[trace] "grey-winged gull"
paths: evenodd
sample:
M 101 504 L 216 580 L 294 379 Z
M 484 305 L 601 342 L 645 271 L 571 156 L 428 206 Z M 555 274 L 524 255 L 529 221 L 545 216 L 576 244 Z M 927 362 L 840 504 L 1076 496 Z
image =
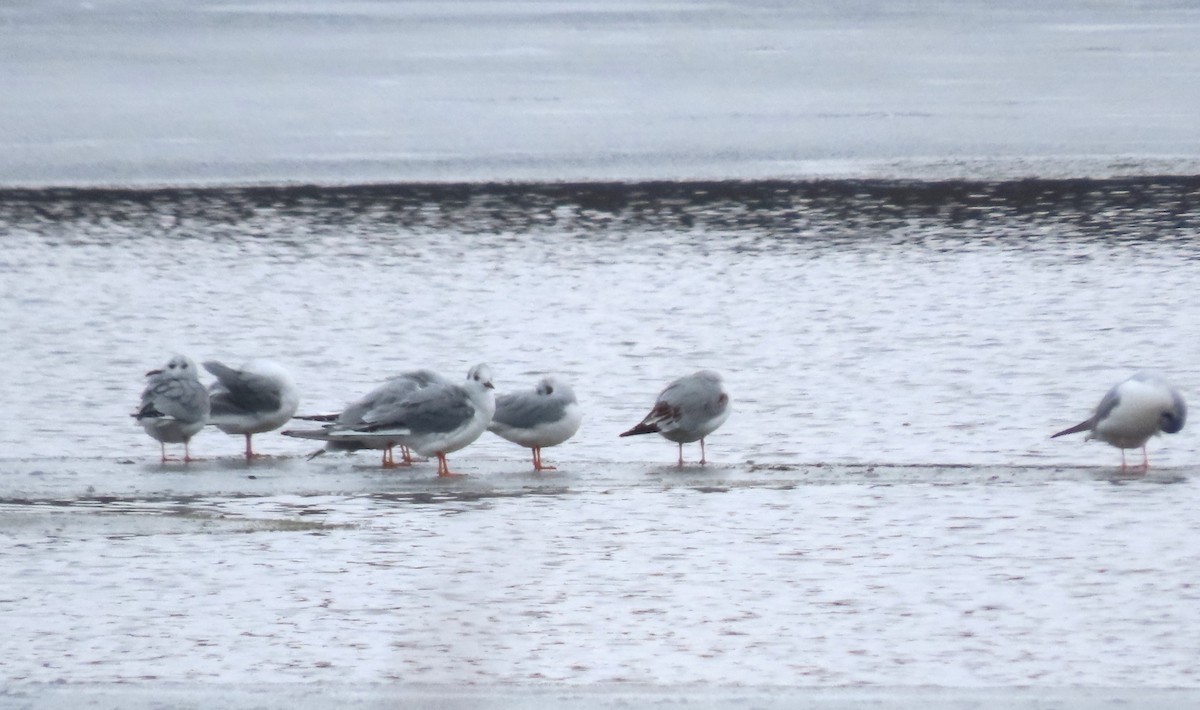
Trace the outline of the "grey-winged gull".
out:
M 210 412 L 209 393 L 201 383 L 195 362 L 182 355 L 174 355 L 163 368 L 152 370 L 146 373 L 148 380 L 141 397 L 141 403 L 137 412 L 132 415 L 151 437 L 160 442 L 161 462 L 167 462 L 165 443 L 183 443 L 185 452 L 183 462 L 190 462 L 189 440 L 204 427 Z
M 449 471 L 446 455 L 463 448 L 476 440 L 486 429 L 495 411 L 495 398 L 490 367 L 482 364 L 471 369 L 465 382 L 458 384 L 433 384 L 416 390 L 390 407 L 381 408 L 363 416 L 361 424 L 349 427 L 335 423 L 315 432 L 284 432 L 290 435 L 336 442 L 341 439 L 403 443 L 422 456 L 437 456 L 439 477 L 456 475 Z
M 203 366 L 218 379 L 209 388 L 211 410 L 208 424 L 216 426 L 225 433 L 245 436 L 245 456 L 248 461 L 254 457 L 251 441 L 252 435 L 275 430 L 287 423 L 295 413 L 299 404 L 299 393 L 289 372 L 275 361 L 257 358 L 236 369 L 215 361 L 204 362 Z
M 699 440 L 701 448 L 700 464 L 706 463 L 704 445 L 704 439 L 724 423 L 730 412 L 730 400 L 719 374 L 710 370 L 703 370 L 673 381 L 661 392 L 649 414 L 636 426 L 620 434 L 621 437 L 652 433 L 657 433 L 669 440 L 679 444 L 679 466 L 683 465 L 682 444 Z
M 451 384 L 444 377 L 430 370 L 422 369 L 406 372 L 391 378 L 348 406 L 339 414 L 311 415 L 296 417 L 304 420 L 332 422 L 324 429 L 307 433 L 323 434 L 329 429 L 355 429 L 384 416 L 416 390 L 433 384 L 442 385 Z M 383 451 L 381 466 L 387 468 L 411 465 L 412 460 L 407 447 L 399 439 L 338 437 L 306 436 L 306 432 L 286 431 L 286 435 L 321 439 L 326 442 L 324 448 L 316 451 L 309 458 L 331 451 L 353 451 L 361 449 L 374 449 Z M 391 452 L 396 445 L 401 447 L 402 462 L 397 464 Z
M 1139 372 L 1113 386 L 1101 400 L 1091 417 L 1076 425 L 1053 434 L 1051 438 L 1084 431 L 1089 432 L 1084 440 L 1097 439 L 1121 449 L 1122 471 L 1126 468 L 1124 449 L 1141 448 L 1143 453 L 1142 469 L 1149 468 L 1145 445 L 1151 437 L 1160 433 L 1174 434 L 1182 429 L 1186 420 L 1186 404 L 1180 392 L 1160 376 L 1151 373 Z
M 582 417 L 574 391 L 569 384 L 553 376 L 545 376 L 533 390 L 501 395 L 496 398 L 496 410 L 488 430 L 507 440 L 532 450 L 534 471 L 552 470 L 556 467 L 542 464 L 541 449 L 561 444 L 570 438 L 578 431 Z

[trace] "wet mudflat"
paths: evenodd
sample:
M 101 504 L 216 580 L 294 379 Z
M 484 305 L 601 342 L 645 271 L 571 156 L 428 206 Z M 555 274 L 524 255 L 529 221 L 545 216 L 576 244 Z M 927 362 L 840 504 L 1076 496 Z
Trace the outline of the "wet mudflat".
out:
M 726 466 L 679 471 L 669 467 L 578 464 L 559 474 L 518 474 L 496 465 L 459 482 L 432 481 L 427 470 L 399 474 L 312 467 L 301 459 L 266 463 L 253 474 L 214 462 L 191 472 L 80 461 L 62 463 L 94 484 L 72 496 L 73 482 L 40 499 L 28 495 L 60 476 L 10 465 L 4 480 L 43 479 L 3 498 L 9 641 L 5 661 L 13 680 L 46 682 L 389 683 L 456 685 L 543 683 L 644 686 L 1019 686 L 1191 687 L 1196 682 L 1189 629 L 1197 628 L 1194 548 L 1176 543 L 1195 534 L 1193 470 L 1179 469 L 1126 478 L 1103 469 L 820 467 L 789 470 Z

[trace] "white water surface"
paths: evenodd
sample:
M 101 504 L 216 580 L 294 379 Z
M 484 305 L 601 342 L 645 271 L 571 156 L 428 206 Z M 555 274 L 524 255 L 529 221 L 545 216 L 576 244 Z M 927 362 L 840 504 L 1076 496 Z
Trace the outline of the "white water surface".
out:
M 1138 180 L 1121 183 L 903 183 L 515 186 L 118 193 L 5 192 L 0 337 L 8 346 L 0 395 L 11 413 L 0 432 L 0 610 L 6 622 L 0 648 L 11 706 L 51 706 L 83 699 L 124 707 L 157 688 L 180 700 L 226 697 L 236 705 L 279 704 L 302 683 L 377 703 L 400 691 L 413 703 L 473 702 L 453 694 L 468 686 L 511 706 L 571 687 L 590 694 L 578 706 L 682 701 L 741 690 L 785 704 L 800 690 L 877 688 L 897 707 L 916 696 L 951 707 L 1043 702 L 1013 689 L 1047 688 L 1062 707 L 1118 705 L 1146 689 L 1197 689 L 1197 441 L 1194 427 L 1150 443 L 1151 471 L 1120 473 L 1116 449 L 1048 435 L 1085 417 L 1109 385 L 1140 366 L 1163 370 L 1196 402 L 1200 335 L 1189 304 L 1196 254 L 1193 181 Z M 572 381 L 585 412 L 578 437 L 544 455 L 559 471 L 534 475 L 527 452 L 490 435 L 450 458 L 466 478 L 437 481 L 432 464 L 381 472 L 375 453 L 304 459 L 312 444 L 266 434 L 255 445 L 270 458 L 245 464 L 241 439 L 206 430 L 192 441 L 198 464 L 158 463 L 158 447 L 130 418 L 145 372 L 178 351 L 198 359 L 273 356 L 294 371 L 306 411 L 333 411 L 396 371 L 424 365 L 458 377 L 479 360 L 491 363 L 499 390 L 529 386 L 546 370 Z M 675 445 L 652 436 L 618 440 L 670 378 L 703 367 L 725 372 L 735 413 L 708 441 L 709 466 L 674 467 Z M 1001 700 L 930 695 L 930 688 L 1003 689 Z M 833 708 L 860 695 L 800 695 Z
M 1138 368 L 1157 368 L 1200 402 L 1200 327 L 1194 316 L 1200 126 L 1200 13 L 1186 3 L 1073 0 L 1064 3 L 504 2 L 25 0 L 0 6 L 0 402 L 0 708 L 39 707 L 751 707 L 1110 708 L 1197 705 L 1197 424 L 1150 442 L 1151 471 L 1121 473 L 1116 449 L 1048 435 L 1085 418 L 1110 385 Z M 158 447 L 129 418 L 147 371 L 175 352 L 233 362 L 272 356 L 296 374 L 306 412 L 335 411 L 397 371 L 428 366 L 454 378 L 486 360 L 501 391 L 529 387 L 548 370 L 573 382 L 586 417 L 577 438 L 544 454 L 559 471 L 533 475 L 527 453 L 490 435 L 450 459 L 466 478 L 436 481 L 430 464 L 385 473 L 372 453 L 305 460 L 312 445 L 272 434 L 257 438 L 268 458 L 245 464 L 239 439 L 208 430 L 193 441 L 198 464 L 158 463 Z M 670 379 L 704 366 L 725 373 L 735 412 L 708 441 L 709 466 L 675 468 L 675 445 L 652 437 L 618 439 Z M 140 186 L 146 191 L 15 190 L 48 186 Z M 163 186 L 267 185 L 262 189 L 161 190 Z

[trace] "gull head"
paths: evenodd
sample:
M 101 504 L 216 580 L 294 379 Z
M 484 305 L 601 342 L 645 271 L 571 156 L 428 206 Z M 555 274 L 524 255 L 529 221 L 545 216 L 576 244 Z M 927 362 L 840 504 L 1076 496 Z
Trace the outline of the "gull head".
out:
M 539 396 L 549 396 L 557 394 L 571 400 L 576 399 L 571 386 L 564 381 L 554 376 L 545 376 L 539 382 L 535 390 Z
M 1186 404 L 1181 394 L 1177 391 L 1172 391 L 1172 406 L 1160 414 L 1159 426 L 1162 432 L 1169 434 L 1173 434 L 1181 431 L 1186 421 L 1186 415 L 1187 411 Z
M 467 379 L 473 381 L 480 383 L 484 387 L 488 389 L 494 389 L 494 385 L 492 379 L 492 374 L 489 366 L 481 363 L 470 369 L 467 375 Z
M 167 363 L 163 368 L 147 371 L 146 376 L 160 375 L 164 375 L 170 378 L 189 378 L 198 379 L 199 375 L 195 363 L 189 358 L 183 355 L 176 355 L 171 357 Z

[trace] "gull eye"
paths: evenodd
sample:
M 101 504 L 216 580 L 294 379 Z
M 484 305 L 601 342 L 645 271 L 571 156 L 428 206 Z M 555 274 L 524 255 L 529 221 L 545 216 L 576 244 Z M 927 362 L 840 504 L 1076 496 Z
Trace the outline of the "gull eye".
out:
M 553 394 L 554 388 L 550 385 L 546 385 L 545 389 L 545 393 L 548 395 Z

